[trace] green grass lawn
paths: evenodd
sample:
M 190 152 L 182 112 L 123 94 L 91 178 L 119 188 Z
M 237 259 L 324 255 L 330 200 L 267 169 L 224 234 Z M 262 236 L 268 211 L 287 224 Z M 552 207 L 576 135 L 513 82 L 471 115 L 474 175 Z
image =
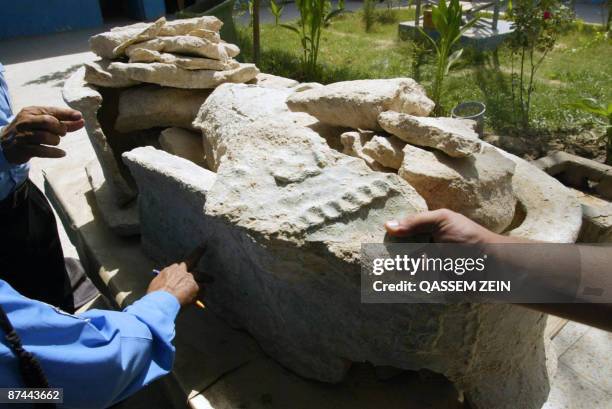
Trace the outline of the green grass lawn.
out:
M 420 82 L 429 90 L 433 72 L 432 53 L 420 52 L 413 42 L 399 40 L 397 34 L 397 22 L 413 19 L 413 10 L 395 10 L 396 21 L 377 22 L 370 33 L 365 32 L 360 13 L 346 14 L 333 21 L 323 33 L 319 58 L 321 69 L 315 78 L 305 78 L 301 71 L 299 61 L 301 49 L 297 36 L 287 29 L 269 24 L 261 26 L 262 55 L 259 66 L 262 71 L 303 81 L 307 80 L 328 83 L 346 80 L 408 76 Z M 539 134 L 558 134 L 577 133 L 591 129 L 601 130 L 592 116 L 562 106 L 581 97 L 592 97 L 612 103 L 612 42 L 588 26 L 580 25 L 565 35 L 549 55 L 537 77 L 537 86 L 532 104 L 532 132 Z M 510 55 L 506 47 L 501 47 L 495 56 L 492 52 L 483 53 L 465 52 L 462 62 L 454 67 L 446 81 L 442 105 L 447 112 L 460 101 L 471 100 L 483 101 L 487 106 L 487 129 L 496 133 L 515 134 L 522 132 L 514 125 L 511 102 Z M 238 29 L 243 60 L 251 60 L 251 35 L 249 26 Z

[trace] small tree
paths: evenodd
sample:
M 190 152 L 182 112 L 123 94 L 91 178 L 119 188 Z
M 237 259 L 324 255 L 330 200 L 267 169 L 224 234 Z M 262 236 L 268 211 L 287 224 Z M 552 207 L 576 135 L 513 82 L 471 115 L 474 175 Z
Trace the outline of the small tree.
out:
M 303 52 L 301 60 L 303 70 L 307 78 L 312 79 L 316 75 L 318 58 L 320 47 L 320 41 L 323 28 L 327 26 L 332 18 L 344 11 L 344 9 L 339 7 L 332 11 L 331 0 L 296 0 L 296 4 L 300 14 L 297 27 L 289 24 L 282 24 L 280 25 L 296 33 L 299 37 Z
M 514 30 L 511 35 L 509 45 L 512 52 L 512 96 L 515 114 L 523 128 L 528 128 L 530 120 L 530 109 L 533 91 L 535 90 L 535 76 L 547 55 L 553 48 L 560 34 L 566 30 L 571 22 L 573 17 L 569 9 L 561 3 L 561 0 L 514 0 L 508 13 L 514 22 Z
M 432 20 L 438 35 L 437 39 L 432 38 L 423 29 L 419 28 L 420 32 L 430 41 L 434 48 L 436 53 L 436 69 L 433 83 L 432 98 L 436 106 L 435 111 L 436 114 L 442 114 L 442 109 L 440 103 L 441 94 L 444 80 L 452 65 L 456 63 L 462 55 L 463 49 L 457 50 L 451 53 L 453 47 L 460 39 L 465 32 L 476 23 L 477 17 L 466 24 L 462 26 L 462 9 L 459 0 L 451 0 L 447 7 L 446 0 L 440 0 L 438 6 L 433 6 L 432 11 Z
M 567 106 L 602 117 L 607 123 L 603 124 L 606 130 L 606 131 L 602 138 L 605 144 L 606 150 L 606 156 L 605 163 L 612 166 L 612 102 L 608 103 L 607 105 L 598 103 L 594 98 L 584 98 Z

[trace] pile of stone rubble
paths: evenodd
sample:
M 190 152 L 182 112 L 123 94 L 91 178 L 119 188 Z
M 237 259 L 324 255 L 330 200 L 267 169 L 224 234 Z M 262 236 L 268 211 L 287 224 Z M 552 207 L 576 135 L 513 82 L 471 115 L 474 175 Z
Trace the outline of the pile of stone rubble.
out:
M 142 145 L 154 145 L 203 165 L 203 158 L 200 134 L 188 132 L 200 107 L 215 87 L 227 82 L 236 83 L 266 81 L 269 77 L 260 75 L 256 65 L 239 63 L 234 58 L 241 52 L 236 45 L 223 42 L 219 33 L 223 23 L 213 15 L 168 22 L 163 17 L 153 23 L 139 23 L 123 27 L 117 27 L 90 38 L 90 48 L 100 59 L 88 63 L 66 82 L 64 97 L 69 105 L 82 111 L 85 117 L 87 130 L 100 163 L 92 163 L 86 167 L 98 204 L 107 223 L 118 235 L 138 234 L 138 216 L 134 206 L 137 190 L 128 171 L 118 159 L 123 152 Z
M 259 72 L 253 64 L 240 64 L 234 58 L 241 52 L 236 45 L 226 43 L 220 37 L 221 21 L 212 15 L 197 18 L 167 22 L 164 17 L 153 23 L 140 23 L 124 27 L 119 27 L 92 37 L 90 43 L 92 51 L 103 59 L 86 65 L 85 80 L 90 84 L 106 87 L 127 87 L 142 83 L 150 83 L 168 87 L 192 89 L 210 89 L 226 82 L 242 83 L 253 79 Z

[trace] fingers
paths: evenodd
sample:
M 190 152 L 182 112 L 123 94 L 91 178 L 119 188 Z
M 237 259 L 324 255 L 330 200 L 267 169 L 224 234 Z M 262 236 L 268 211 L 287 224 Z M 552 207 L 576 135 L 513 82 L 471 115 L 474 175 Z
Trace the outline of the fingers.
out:
M 44 114 L 42 115 L 33 115 L 23 121 L 18 123 L 16 127 L 18 132 L 47 131 L 58 135 L 63 136 L 67 133 L 67 126 L 59 121 L 58 119 L 51 115 Z
M 23 136 L 22 139 L 25 143 L 29 144 L 38 145 L 42 144 L 43 145 L 50 145 L 55 146 L 60 143 L 60 136 L 56 134 L 50 132 L 44 131 L 35 131 L 31 133 Z
M 187 270 L 190 271 L 194 269 L 206 251 L 206 245 L 202 244 L 195 249 L 186 257 L 185 261 L 184 261 L 187 267 Z
M 23 151 L 23 153 L 31 157 L 48 158 L 61 158 L 65 156 L 66 152 L 61 149 L 49 146 L 39 145 L 23 145 L 19 148 Z
M 41 112 L 45 114 L 50 115 L 54 117 L 60 121 L 68 122 L 72 122 L 82 120 L 82 114 L 78 111 L 70 108 L 58 107 L 41 107 Z
M 75 121 L 62 121 L 65 126 L 66 126 L 67 132 L 73 132 L 82 128 L 84 128 L 83 127 L 85 123 L 84 119 L 80 119 Z
M 404 237 L 416 234 L 427 233 L 431 233 L 438 229 L 441 224 L 449 217 L 449 211 L 445 209 L 441 209 L 433 211 L 429 211 L 409 216 L 400 221 L 395 220 L 389 221 L 384 225 L 389 235 L 399 237 Z

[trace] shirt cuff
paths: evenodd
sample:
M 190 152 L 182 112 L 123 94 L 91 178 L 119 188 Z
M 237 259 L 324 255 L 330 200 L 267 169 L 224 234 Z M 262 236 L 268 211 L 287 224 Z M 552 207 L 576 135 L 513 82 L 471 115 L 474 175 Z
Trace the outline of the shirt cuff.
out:
M 2 149 L 2 145 L 0 143 L 0 172 L 2 172 L 9 171 L 14 165 L 8 162 L 5 157 Z M 3 128 L 4 130 L 4 126 L 0 126 L 0 133 L 1 135 Z

